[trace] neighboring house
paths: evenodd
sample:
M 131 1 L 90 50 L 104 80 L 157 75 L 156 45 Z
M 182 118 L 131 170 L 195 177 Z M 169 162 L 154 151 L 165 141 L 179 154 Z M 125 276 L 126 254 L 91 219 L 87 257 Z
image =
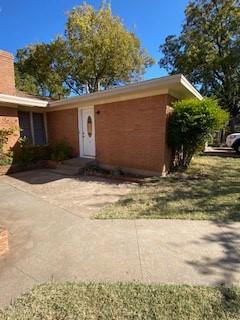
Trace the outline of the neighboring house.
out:
M 67 141 L 73 150 L 75 157 L 95 158 L 99 164 L 108 167 L 116 167 L 141 174 L 163 174 L 168 171 L 171 163 L 171 151 L 166 143 L 166 129 L 168 116 L 171 111 L 171 103 L 177 99 L 194 98 L 202 99 L 198 91 L 189 83 L 183 75 L 174 75 L 132 84 L 126 86 L 81 96 L 73 97 L 57 101 L 49 101 L 20 93 L 15 89 L 14 68 L 12 55 L 0 50 L 0 128 L 14 126 L 22 128 L 21 135 L 30 137 L 34 144 L 40 144 L 55 143 L 63 139 Z M 9 141 L 9 147 L 14 147 L 20 135 L 14 134 Z

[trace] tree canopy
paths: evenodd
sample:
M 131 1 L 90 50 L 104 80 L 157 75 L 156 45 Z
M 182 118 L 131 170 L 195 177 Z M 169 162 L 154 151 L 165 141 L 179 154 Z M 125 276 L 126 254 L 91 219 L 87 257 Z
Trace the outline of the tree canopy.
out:
M 119 17 L 113 16 L 110 5 L 104 2 L 97 11 L 91 6 L 85 3 L 75 8 L 68 13 L 67 21 L 64 35 L 57 37 L 53 42 L 31 45 L 17 51 L 16 60 L 17 86 L 21 89 L 26 91 L 46 96 L 59 97 L 71 94 L 81 94 L 87 92 L 92 92 L 105 89 L 109 87 L 123 84 L 140 79 L 144 73 L 146 68 L 152 64 L 153 60 L 141 46 L 139 39 L 134 34 L 126 29 Z
M 165 43 L 159 47 L 164 55 L 159 62 L 160 66 L 166 69 L 170 74 L 183 73 L 188 77 L 190 81 L 199 87 L 202 94 L 208 96 L 214 96 L 219 99 L 219 103 L 230 112 L 232 118 L 237 117 L 240 113 L 240 0 L 191 0 L 188 5 L 185 11 L 186 18 L 182 28 L 180 36 L 170 35 L 165 39 Z
M 61 39 L 57 39 L 49 44 L 43 44 L 29 45 L 28 47 L 18 50 L 16 55 L 15 70 L 17 88 L 31 94 L 54 97 L 55 98 L 66 96 L 70 94 L 70 89 L 66 84 L 67 70 L 62 63 L 63 55 L 63 42 Z

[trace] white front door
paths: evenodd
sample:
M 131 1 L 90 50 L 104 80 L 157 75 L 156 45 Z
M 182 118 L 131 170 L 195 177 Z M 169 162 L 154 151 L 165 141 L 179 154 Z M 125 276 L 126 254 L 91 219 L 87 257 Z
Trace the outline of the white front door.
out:
M 95 147 L 95 128 L 94 111 L 94 107 L 90 107 L 92 108 L 80 109 L 79 110 L 79 119 L 81 119 L 81 121 L 79 121 L 80 129 L 80 156 L 83 157 L 95 157 L 95 152 L 96 154 Z

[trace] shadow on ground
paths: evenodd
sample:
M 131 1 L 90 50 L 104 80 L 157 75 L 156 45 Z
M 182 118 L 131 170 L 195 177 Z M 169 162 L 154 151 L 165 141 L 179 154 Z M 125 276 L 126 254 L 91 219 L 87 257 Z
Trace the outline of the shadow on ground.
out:
M 92 181 L 96 183 L 101 183 L 103 182 L 110 185 L 117 185 L 126 184 L 126 182 L 119 181 L 102 178 L 82 175 L 66 175 L 58 173 L 53 170 L 49 169 L 35 169 L 37 170 L 32 170 L 20 172 L 14 174 L 8 175 L 15 179 L 25 182 L 29 184 L 45 184 L 56 181 L 68 178 L 73 180 L 80 181 L 87 181 L 91 182 Z
M 207 255 L 199 261 L 187 261 L 187 263 L 194 267 L 200 274 L 207 275 L 212 275 L 217 273 L 220 279 L 215 285 L 221 285 L 223 284 L 230 285 L 239 281 L 240 263 L 240 235 L 239 231 L 235 225 L 233 224 L 218 223 L 219 231 L 209 235 L 202 238 L 203 241 L 209 243 L 216 243 L 222 247 L 222 255 L 218 258 L 213 258 Z
M 103 217 L 120 218 L 166 218 L 185 219 L 227 221 L 240 221 L 240 160 L 233 158 L 207 157 L 198 157 L 190 168 L 187 173 L 170 175 L 165 178 L 161 178 L 157 183 L 146 186 L 140 187 L 134 192 L 118 202 L 115 206 L 103 213 Z

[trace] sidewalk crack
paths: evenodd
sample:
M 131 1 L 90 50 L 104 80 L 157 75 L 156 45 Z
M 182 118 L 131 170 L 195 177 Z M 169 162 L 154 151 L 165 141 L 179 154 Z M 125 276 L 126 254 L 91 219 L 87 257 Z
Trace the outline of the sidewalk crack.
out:
M 39 282 L 39 279 L 38 279 L 34 277 L 28 273 L 24 271 L 20 268 L 18 266 L 14 266 L 17 270 L 26 276 L 30 279 L 34 280 L 35 282 Z
M 136 220 L 134 220 L 134 224 L 135 228 L 136 236 L 137 245 L 138 255 L 139 262 L 141 275 L 141 279 L 143 280 L 143 270 L 141 257 L 140 250 L 139 240 L 137 227 L 136 222 Z

